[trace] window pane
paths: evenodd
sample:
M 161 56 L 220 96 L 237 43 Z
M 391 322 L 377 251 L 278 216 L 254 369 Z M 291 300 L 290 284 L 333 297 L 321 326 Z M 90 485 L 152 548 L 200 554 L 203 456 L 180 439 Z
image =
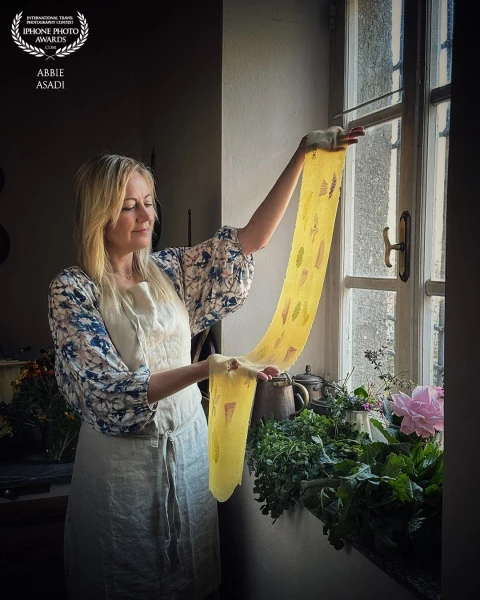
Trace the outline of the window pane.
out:
M 385 368 L 394 373 L 396 292 L 371 290 L 353 289 L 349 291 L 350 299 L 350 318 L 349 329 L 350 333 L 349 346 L 349 371 L 354 367 L 351 382 L 352 386 L 366 385 L 372 379 L 378 384 L 378 372 L 374 371 L 373 367 L 366 359 L 364 353 L 368 350 L 377 350 L 383 345 L 387 346 L 386 353 L 388 357 Z
M 433 228 L 432 269 L 433 279 L 439 281 L 445 281 L 445 258 L 446 236 L 446 198 L 448 166 L 449 127 L 450 121 L 450 102 L 446 102 L 436 106 L 435 158 L 435 188 L 433 214 L 434 219 Z
M 430 298 L 430 309 L 431 353 L 430 378 L 431 379 L 424 384 L 443 385 L 444 360 L 445 318 L 445 297 L 434 296 Z
M 348 56 L 348 95 L 347 108 L 352 108 L 398 89 L 402 86 L 403 35 L 403 0 L 354 0 L 348 3 L 348 20 L 349 26 L 348 37 L 349 41 Z M 376 110 L 401 102 L 401 93 L 375 102 L 350 114 L 350 119 L 355 119 Z
M 433 4 L 432 23 L 432 63 L 431 67 L 432 77 L 432 87 L 435 88 L 451 83 L 451 70 L 452 50 L 453 28 L 453 9 L 454 5 L 453 0 L 434 0 Z
M 351 195 L 353 208 L 351 229 L 353 254 L 349 258 L 347 274 L 355 276 L 370 277 L 397 278 L 396 266 L 397 252 L 392 250 L 390 260 L 393 268 L 385 267 L 384 254 L 383 228 L 389 226 L 389 237 L 392 244 L 397 243 L 397 213 L 399 186 L 400 142 L 401 119 L 394 120 L 368 129 L 365 137 L 355 149 L 354 171 Z

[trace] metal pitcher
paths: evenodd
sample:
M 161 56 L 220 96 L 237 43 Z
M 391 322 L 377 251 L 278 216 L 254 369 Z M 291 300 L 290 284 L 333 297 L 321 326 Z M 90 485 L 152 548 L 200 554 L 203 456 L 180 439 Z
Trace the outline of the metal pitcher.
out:
M 307 407 L 309 402 L 309 394 L 307 389 L 302 384 L 295 382 L 287 372 L 281 374 L 269 381 L 258 380 L 251 418 L 251 425 L 257 423 L 261 420 L 267 420 L 272 418 L 276 420 L 281 420 L 294 417 Z M 294 386 L 299 389 L 302 393 L 294 393 Z

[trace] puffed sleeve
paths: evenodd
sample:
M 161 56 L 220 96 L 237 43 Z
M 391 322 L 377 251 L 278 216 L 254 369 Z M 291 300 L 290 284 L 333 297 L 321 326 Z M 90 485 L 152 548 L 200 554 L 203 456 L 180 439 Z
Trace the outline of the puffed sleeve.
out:
M 218 230 L 212 238 L 192 247 L 168 248 L 150 255 L 172 280 L 178 294 L 183 301 L 189 314 L 192 336 L 212 325 L 241 306 L 247 297 L 252 283 L 254 270 L 254 260 L 253 255 L 248 256 L 244 254 L 238 239 L 236 227 L 224 226 Z
M 140 430 L 153 420 L 157 404 L 147 404 L 147 391 L 151 374 L 147 366 L 143 365 L 134 372 L 129 371 L 110 339 L 99 309 L 96 287 L 82 271 L 72 268 L 64 270 L 52 280 L 49 286 L 48 302 L 49 308 L 48 315 L 55 351 L 55 374 L 60 390 L 80 416 L 97 430 L 107 434 L 120 435 Z

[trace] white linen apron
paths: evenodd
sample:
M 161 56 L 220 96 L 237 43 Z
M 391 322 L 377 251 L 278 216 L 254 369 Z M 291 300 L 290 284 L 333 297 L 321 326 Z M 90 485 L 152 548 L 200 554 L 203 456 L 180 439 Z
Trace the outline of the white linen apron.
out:
M 207 423 L 201 404 L 201 393 L 195 384 L 159 402 L 154 421 L 138 433 L 116 436 L 100 433 L 84 422 L 80 432 L 65 523 L 65 563 L 69 600 L 191 600 L 204 598 L 220 585 L 220 574 L 217 505 L 208 487 Z M 134 310 L 124 303 L 124 314 L 116 318 L 103 318 L 108 332 L 125 365 L 133 372 L 145 363 L 153 373 L 190 364 L 190 332 L 188 314 L 180 299 L 157 303 L 151 297 L 147 282 L 141 282 L 128 289 L 134 300 Z

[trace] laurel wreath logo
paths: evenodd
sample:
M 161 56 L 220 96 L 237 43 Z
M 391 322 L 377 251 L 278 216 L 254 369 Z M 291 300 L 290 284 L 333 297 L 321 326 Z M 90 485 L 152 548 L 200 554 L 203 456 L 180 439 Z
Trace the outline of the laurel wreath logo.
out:
M 38 57 L 42 57 L 54 60 L 55 58 L 67 56 L 80 48 L 85 42 L 88 36 L 89 31 L 88 24 L 85 17 L 81 13 L 77 12 L 78 18 L 81 25 L 81 29 L 79 37 L 76 41 L 69 45 L 56 50 L 55 54 L 51 55 L 45 53 L 43 49 L 29 44 L 20 36 L 19 29 L 20 21 L 23 13 L 21 12 L 16 15 L 12 24 L 11 31 L 14 42 L 23 50 L 32 55 Z

